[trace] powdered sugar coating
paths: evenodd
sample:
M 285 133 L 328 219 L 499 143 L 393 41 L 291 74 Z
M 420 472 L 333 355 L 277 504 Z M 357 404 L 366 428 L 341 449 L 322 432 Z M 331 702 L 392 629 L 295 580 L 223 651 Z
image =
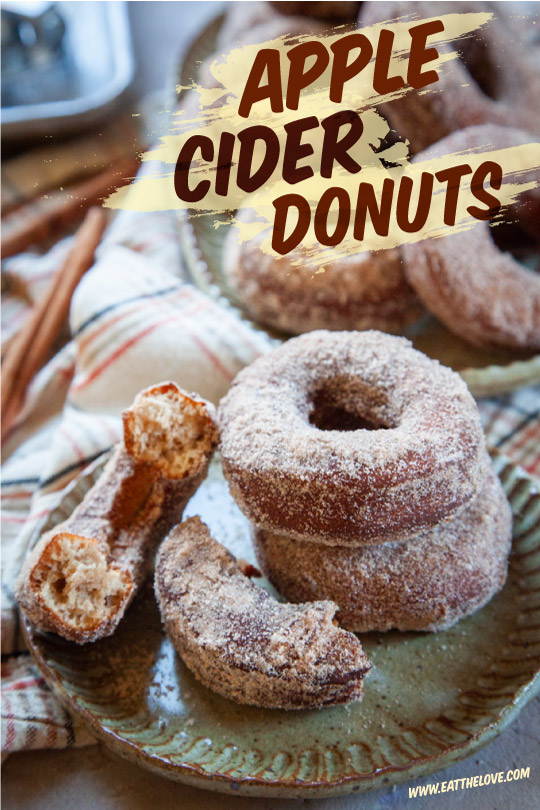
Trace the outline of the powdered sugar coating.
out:
M 486 450 L 476 405 L 460 376 L 412 348 L 410 341 L 378 332 L 339 332 L 317 331 L 292 339 L 240 372 L 218 408 L 223 466 L 234 499 L 256 526 L 314 542 L 356 546 L 406 538 L 458 512 L 479 492 L 486 475 Z M 309 421 L 328 405 L 387 429 L 321 430 Z
M 487 123 L 520 127 L 536 134 L 540 134 L 540 57 L 537 47 L 522 47 L 523 37 L 515 28 L 516 21 L 506 12 L 502 3 L 497 3 L 495 13 L 492 2 L 459 2 L 459 13 L 487 11 L 494 16 L 479 31 L 455 43 L 437 46 L 438 53 L 445 54 L 457 49 L 461 57 L 447 61 L 438 67 L 438 82 L 424 91 L 413 91 L 380 106 L 381 111 L 387 116 L 400 134 L 408 139 L 414 152 L 418 152 L 451 133 L 469 126 Z M 410 2 L 406 0 L 387 0 L 383 2 L 362 3 L 360 12 L 359 25 L 366 26 L 401 17 L 424 19 L 457 12 L 455 2 Z
M 533 350 L 540 350 L 540 275 L 522 266 L 508 253 L 503 253 L 492 240 L 488 222 L 480 222 L 468 231 L 402 246 L 407 276 L 428 309 L 440 319 L 453 332 L 475 344 L 482 346 L 501 346 Z M 486 125 L 467 129 L 449 136 L 415 158 L 421 161 L 443 154 L 485 146 L 504 148 L 534 141 L 534 137 L 515 129 Z M 540 188 L 528 193 L 526 216 L 534 222 L 537 236 L 540 217 Z M 540 179 L 537 175 L 528 171 L 523 180 Z
M 357 549 L 324 546 L 316 543 L 300 542 L 260 529 L 254 530 L 254 542 L 259 564 L 268 578 L 288 600 L 303 602 L 316 599 L 330 599 L 339 605 L 339 623 L 348 629 L 363 632 L 389 629 L 438 631 L 449 627 L 486 604 L 504 584 L 507 574 L 507 564 L 512 536 L 512 517 L 510 508 L 496 474 L 491 469 L 482 492 L 456 517 L 443 521 L 411 542 L 390 543 Z
M 360 698 L 363 679 L 371 667 L 356 636 L 337 628 L 332 620 L 337 607 L 328 601 L 301 605 L 281 604 L 242 573 L 235 558 L 220 544 L 212 538 L 206 525 L 198 518 L 191 518 L 175 528 L 160 548 L 156 566 L 155 589 L 165 627 L 177 651 L 199 680 L 215 691 L 238 702 L 272 708 L 294 709 L 349 702 Z
M 421 316 L 423 309 L 416 295 L 406 280 L 399 249 L 390 249 L 375 253 L 367 251 L 337 259 L 333 251 L 328 249 L 328 260 L 315 266 L 306 262 L 295 264 L 303 255 L 300 247 L 280 259 L 262 252 L 260 245 L 268 233 L 264 231 L 246 243 L 239 243 L 237 228 L 230 228 L 223 250 L 223 272 L 241 304 L 255 320 L 273 328 L 296 334 L 322 328 L 334 330 L 351 329 L 378 329 L 392 333 L 398 333 Z M 237 213 L 238 220 L 250 221 L 255 214 L 249 207 Z

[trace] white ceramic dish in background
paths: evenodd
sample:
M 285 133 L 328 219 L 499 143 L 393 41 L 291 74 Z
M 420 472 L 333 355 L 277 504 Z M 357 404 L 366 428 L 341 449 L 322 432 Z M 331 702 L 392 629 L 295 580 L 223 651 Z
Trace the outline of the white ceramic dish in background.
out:
M 69 134 L 96 123 L 117 104 L 131 83 L 134 75 L 134 67 L 127 4 L 124 0 L 111 0 L 107 2 L 59 2 L 55 4 L 66 23 L 67 49 L 77 72 L 77 92 L 72 97 L 51 102 L 2 107 L 2 138 L 7 140 L 56 133 Z M 24 4 L 20 3 L 18 9 L 24 14 Z

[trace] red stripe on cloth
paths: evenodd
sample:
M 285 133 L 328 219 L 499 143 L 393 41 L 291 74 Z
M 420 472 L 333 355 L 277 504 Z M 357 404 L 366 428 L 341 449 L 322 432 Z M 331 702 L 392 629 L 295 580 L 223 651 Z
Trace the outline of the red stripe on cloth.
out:
M 85 379 L 78 383 L 73 385 L 73 391 L 79 391 L 85 387 L 94 380 L 110 365 L 123 354 L 135 345 L 142 339 L 159 327 L 170 321 L 177 319 L 177 316 L 172 315 L 167 318 L 152 324 L 148 327 L 128 340 L 115 351 Z
M 187 330 L 192 339 L 209 359 L 217 370 L 220 371 L 227 381 L 232 381 L 234 375 L 229 372 L 209 347 L 205 344 L 203 340 L 196 335 L 191 330 Z
M 85 338 L 79 341 L 79 347 L 82 351 L 96 338 L 104 331 L 108 329 L 118 322 L 132 314 L 148 307 L 148 301 L 144 300 L 131 308 L 114 316 L 108 320 L 100 324 L 99 327 Z M 168 304 L 173 300 L 180 300 L 185 297 L 191 295 L 191 292 L 179 287 L 178 291 L 172 294 L 172 298 L 160 299 L 152 299 L 152 306 L 165 303 Z
M 47 734 L 46 733 L 47 746 L 52 748 L 56 747 L 58 736 L 56 721 L 53 714 L 51 704 L 52 695 L 46 694 L 41 697 L 48 721 Z
M 185 320 L 186 316 L 191 315 L 198 311 L 206 309 L 210 306 L 205 300 L 195 303 L 192 307 L 179 313 L 174 313 L 167 317 L 150 325 L 145 329 L 128 340 L 114 352 L 86 378 L 80 382 L 73 385 L 72 391 L 79 391 L 85 387 L 94 380 L 112 363 L 133 346 L 157 328 L 174 321 L 181 322 Z M 203 351 L 222 372 L 229 381 L 232 377 L 222 365 L 216 356 L 194 335 L 184 325 L 184 329 Z
M 45 516 L 49 514 L 50 510 L 43 510 L 41 512 L 22 517 L 11 516 L 4 513 L 2 515 L 2 520 L 9 523 L 18 523 L 22 524 L 31 519 L 38 519 Z
M 5 708 L 5 713 L 2 711 L 3 718 L 7 721 L 6 733 L 6 737 L 4 749 L 5 751 L 9 751 L 15 739 L 15 728 L 14 717 L 9 699 L 7 696 L 3 695 L 3 701 Z
M 540 433 L 540 428 L 537 422 L 535 420 L 530 426 L 521 432 L 518 433 L 508 441 L 508 445 L 512 450 L 512 452 L 523 448 L 531 438 L 533 438 L 536 434 Z
M 138 242 L 130 242 L 130 248 L 136 252 L 144 252 L 149 247 L 156 244 L 161 244 L 164 242 L 168 241 L 172 243 L 178 244 L 179 242 L 178 238 L 172 233 L 163 231 L 161 234 L 156 233 L 151 239 L 146 238 L 146 241 Z
M 32 677 L 34 678 L 22 679 L 12 684 L 7 686 L 2 686 L 2 692 L 23 690 L 35 686 L 44 686 L 45 682 L 43 678 L 39 677 Z
M 79 460 L 85 459 L 86 455 L 82 450 L 76 441 L 64 427 L 58 428 L 58 434 L 63 435 L 72 447 L 75 453 Z

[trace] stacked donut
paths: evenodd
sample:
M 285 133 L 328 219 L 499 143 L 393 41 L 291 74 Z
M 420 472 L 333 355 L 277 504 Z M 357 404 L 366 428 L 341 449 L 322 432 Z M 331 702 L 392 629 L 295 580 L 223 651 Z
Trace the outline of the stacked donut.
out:
M 223 465 L 233 496 L 252 524 L 257 557 L 265 574 L 286 599 L 298 602 L 329 599 L 338 604 L 340 623 L 349 630 L 442 630 L 484 605 L 505 584 L 511 537 L 511 511 L 487 454 L 476 406 L 461 377 L 412 348 L 408 340 L 376 332 L 341 332 L 315 331 L 289 341 L 240 372 L 220 406 L 219 416 Z

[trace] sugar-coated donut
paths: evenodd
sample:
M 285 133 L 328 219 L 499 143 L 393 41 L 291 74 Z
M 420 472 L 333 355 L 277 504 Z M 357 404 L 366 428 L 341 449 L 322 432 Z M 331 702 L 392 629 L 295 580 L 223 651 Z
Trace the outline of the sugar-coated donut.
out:
M 304 540 L 339 545 L 357 546 L 407 538 L 458 512 L 481 490 L 486 474 L 486 448 L 476 405 L 460 376 L 412 348 L 409 340 L 376 332 L 332 332 L 319 330 L 290 340 L 240 372 L 219 407 L 223 467 L 233 496 L 254 525 Z
M 324 0 L 316 2 L 269 0 L 269 5 L 281 14 L 288 15 L 305 15 L 319 19 L 335 23 L 353 21 L 357 14 L 361 3 L 353 0 Z
M 402 249 L 407 277 L 426 307 L 452 331 L 472 343 L 482 346 L 500 346 L 524 350 L 540 350 L 540 274 L 527 269 L 514 259 L 510 253 L 502 252 L 492 239 L 492 232 L 488 222 L 478 222 L 471 229 L 435 239 L 404 245 Z M 454 133 L 416 157 L 416 161 L 424 161 L 442 154 L 478 149 L 505 148 L 535 141 L 534 137 L 518 130 L 492 125 L 483 125 Z M 534 222 L 537 241 L 540 236 L 538 225 L 540 221 L 540 192 L 536 189 L 528 193 L 523 204 L 512 209 L 512 217 L 526 219 L 525 227 Z M 532 172 L 525 180 L 535 179 Z
M 269 327 L 296 334 L 317 329 L 341 330 L 346 329 L 378 329 L 385 332 L 398 333 L 421 316 L 423 309 L 415 293 L 406 281 L 399 249 L 390 249 L 373 253 L 368 251 L 337 259 L 328 250 L 328 261 L 316 266 L 307 262 L 299 248 L 279 258 L 261 251 L 261 243 L 266 236 L 266 230 L 247 242 L 240 242 L 237 227 L 229 229 L 223 248 L 223 274 L 240 304 L 253 319 Z M 240 221 L 253 216 L 252 209 L 246 207 L 236 215 Z
M 253 44 L 271 39 L 288 33 L 293 34 L 312 33 L 316 35 L 326 30 L 328 26 L 314 19 L 315 15 L 305 16 L 301 10 L 291 16 L 272 6 L 269 2 L 255 0 L 247 3 L 234 2 L 228 5 L 225 17 L 216 41 L 216 50 L 220 52 L 244 45 Z
M 427 92 L 411 90 L 406 95 L 381 105 L 381 109 L 400 133 L 409 139 L 412 150 L 418 152 L 452 132 L 470 126 L 485 123 L 516 126 L 540 135 L 540 49 L 529 43 L 523 47 L 522 37 L 502 3 L 480 2 L 459 2 L 459 13 L 487 11 L 495 15 L 480 30 L 454 44 L 437 47 L 440 54 L 456 49 L 461 56 L 441 65 L 437 70 L 439 79 L 437 83 L 427 88 Z M 402 17 L 415 19 L 438 18 L 445 14 L 456 12 L 456 4 L 452 2 L 408 2 L 404 0 L 390 0 L 383 2 L 363 3 L 360 12 L 359 25 L 363 27 Z
M 206 525 L 198 518 L 191 518 L 173 529 L 160 548 L 156 564 L 155 591 L 165 628 L 182 659 L 200 681 L 213 690 L 237 702 L 270 708 L 301 709 L 353 702 L 362 698 L 362 681 L 371 668 L 357 637 L 337 627 L 333 621 L 337 606 L 327 601 L 301 605 L 281 604 L 243 574 L 236 559 L 212 537 Z
M 414 540 L 353 549 L 338 547 L 329 548 L 317 543 L 300 542 L 260 529 L 254 530 L 254 543 L 259 564 L 268 578 L 281 594 L 290 601 L 332 600 L 339 606 L 338 621 L 347 629 L 362 632 L 374 630 L 443 630 L 485 605 L 506 581 L 507 559 L 511 544 L 512 515 L 497 475 L 491 471 L 479 496 L 457 516 L 427 531 Z

